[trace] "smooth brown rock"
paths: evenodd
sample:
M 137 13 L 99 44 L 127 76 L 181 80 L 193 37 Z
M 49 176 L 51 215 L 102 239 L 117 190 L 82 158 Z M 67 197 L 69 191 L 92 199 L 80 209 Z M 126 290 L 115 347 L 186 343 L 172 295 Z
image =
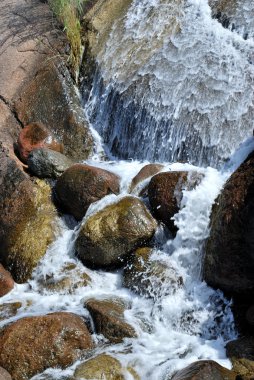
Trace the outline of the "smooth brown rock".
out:
M 229 342 L 226 346 L 226 352 L 232 363 L 233 369 L 237 374 L 241 376 L 240 379 L 248 380 L 252 380 L 254 375 L 254 337 L 243 337 L 236 340 Z
M 78 220 L 82 219 L 91 203 L 98 201 L 106 195 L 113 193 L 118 195 L 119 191 L 119 177 L 113 173 L 96 167 L 82 164 L 75 164 L 65 171 L 56 183 L 55 190 L 57 198 L 62 207 L 64 207 L 66 211 L 74 216 Z
M 0 365 L 4 367 L 11 375 L 14 380 L 28 380 L 36 374 L 41 372 L 50 367 L 57 367 L 64 368 L 70 365 L 81 356 L 82 352 L 93 347 L 91 337 L 83 320 L 75 314 L 63 312 L 59 312 L 37 317 L 31 317 L 23 318 L 5 328 L 0 337 Z
M 84 378 L 88 380 L 102 379 L 105 380 L 126 380 L 125 374 L 126 372 L 132 375 L 135 380 L 139 380 L 140 378 L 132 368 L 123 368 L 120 362 L 115 358 L 107 354 L 100 354 L 91 359 L 88 360 L 77 367 L 74 374 L 74 379 L 82 379 Z
M 133 192 L 136 186 L 146 179 L 156 174 L 162 170 L 164 166 L 161 164 L 149 164 L 144 166 L 132 180 L 129 190 L 129 192 Z
M 112 343 L 118 343 L 122 342 L 124 338 L 132 338 L 136 336 L 134 328 L 127 323 L 124 318 L 124 311 L 129 307 L 122 299 L 115 297 L 107 299 L 101 300 L 94 299 L 90 299 L 86 301 L 85 306 L 91 314 L 95 327 L 97 333 L 102 334 Z
M 27 163 L 28 156 L 34 149 L 43 148 L 47 148 L 63 153 L 63 145 L 57 142 L 53 137 L 50 132 L 45 125 L 39 122 L 33 122 L 24 127 L 21 131 L 19 135 L 17 146 L 18 151 L 21 159 L 24 163 Z
M 0 380 L 12 380 L 11 376 L 4 368 L 0 367 Z
M 8 293 L 13 289 L 14 285 L 14 281 L 10 273 L 11 272 L 6 271 L 2 265 L 0 263 L 0 297 L 1 297 Z
M 9 158 L 8 151 L 0 148 L 0 218 L 0 261 L 6 269 L 10 271 L 15 281 L 19 283 L 27 281 L 38 262 L 44 255 L 48 246 L 52 242 L 54 235 L 54 224 L 56 212 L 51 200 L 51 189 L 47 184 L 40 180 L 33 182 L 28 177 L 20 168 L 13 159 Z
M 203 176 L 201 173 L 194 172 L 180 171 L 171 171 L 157 174 L 153 176 L 149 184 L 148 189 L 149 200 L 152 208 L 153 213 L 157 219 L 165 224 L 174 235 L 176 233 L 177 229 L 172 218 L 180 209 L 180 205 L 182 198 L 182 191 L 185 189 L 190 190 L 194 188 L 201 180 Z
M 157 228 L 157 224 L 146 207 L 138 198 L 128 196 L 121 199 L 116 203 L 110 205 L 90 216 L 85 222 L 81 228 L 76 243 L 76 250 L 78 258 L 86 265 L 93 268 L 108 268 L 122 266 L 129 253 L 148 242 L 153 236 Z
M 253 153 L 230 177 L 227 181 L 221 193 L 217 198 L 212 209 L 210 227 L 210 235 L 206 243 L 203 275 L 206 282 L 211 286 L 215 288 L 219 288 L 231 296 L 239 295 L 239 298 L 250 297 L 250 302 L 253 302 L 254 286 L 254 258 L 253 254 L 254 248 L 253 230 L 254 226 L 254 173 L 253 169 L 254 161 Z
M 225 368 L 213 361 L 209 360 L 205 360 L 203 361 L 198 361 L 191 364 L 187 367 L 182 370 L 177 372 L 172 378 L 172 380 L 236 380 L 236 373 Z
M 162 293 L 163 295 L 172 293 L 183 284 L 182 278 L 178 275 L 174 269 L 169 267 L 164 263 L 157 260 L 151 260 L 150 257 L 152 253 L 152 248 L 138 248 L 129 258 L 123 274 L 123 285 L 141 295 L 150 298 L 155 298 Z

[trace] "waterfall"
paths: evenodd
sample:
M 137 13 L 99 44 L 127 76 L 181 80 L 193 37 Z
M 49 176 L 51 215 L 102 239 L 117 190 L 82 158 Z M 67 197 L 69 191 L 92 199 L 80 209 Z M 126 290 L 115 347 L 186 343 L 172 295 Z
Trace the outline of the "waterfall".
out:
M 254 59 L 253 52 L 254 42 L 252 38 L 246 38 L 247 32 L 239 27 L 225 29 L 217 19 L 212 17 L 212 11 L 206 0 L 180 0 L 176 1 L 164 0 L 134 0 L 127 14 L 115 24 L 106 42 L 97 55 L 97 70 L 94 76 L 92 89 L 86 103 L 87 114 L 94 127 L 103 138 L 108 149 L 113 155 L 126 159 L 130 158 L 145 159 L 152 161 L 185 161 L 201 165 L 218 165 L 229 157 L 243 140 L 252 135 L 253 125 L 253 91 Z M 237 20 L 240 25 L 243 18 L 248 16 L 248 12 L 254 12 L 254 5 L 250 3 L 244 14 L 239 11 Z M 245 21 L 250 31 L 254 31 L 253 25 Z

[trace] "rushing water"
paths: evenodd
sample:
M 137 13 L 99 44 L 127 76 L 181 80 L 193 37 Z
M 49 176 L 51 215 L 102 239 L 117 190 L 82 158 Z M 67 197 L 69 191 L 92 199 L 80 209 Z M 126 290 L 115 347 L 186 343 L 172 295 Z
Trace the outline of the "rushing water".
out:
M 111 152 L 122 158 L 133 158 L 165 161 L 182 160 L 201 165 L 216 165 L 230 156 L 241 141 L 253 134 L 253 76 L 254 72 L 253 57 L 254 38 L 243 39 L 240 26 L 235 32 L 232 28 L 226 29 L 212 16 L 207 0 L 134 0 L 127 15 L 116 23 L 105 46 L 97 56 L 98 68 L 87 107 L 89 116 L 95 128 L 103 137 Z M 242 12 L 237 11 L 238 25 L 245 25 L 249 31 L 254 32 L 253 26 L 249 20 L 248 14 L 254 14 L 254 4 L 248 0 L 243 3 Z
M 220 23 L 211 17 L 211 10 L 206 0 L 173 1 L 167 0 L 134 0 L 126 16 L 115 25 L 104 50 L 98 55 L 98 68 L 90 95 L 86 104 L 86 112 L 93 128 L 101 135 L 108 153 L 121 157 L 165 162 L 165 170 L 196 170 L 204 174 L 204 178 L 194 190 L 184 191 L 180 212 L 174 216 L 179 231 L 174 239 L 169 238 L 161 226 L 156 233 L 153 259 L 162 261 L 169 268 L 173 267 L 183 280 L 183 286 L 173 287 L 166 283 L 161 284 L 155 283 L 152 298 L 142 298 L 122 286 L 122 272 L 91 271 L 85 267 L 74 257 L 74 244 L 79 226 L 69 215 L 59 221 L 59 234 L 34 272 L 33 277 L 27 284 L 17 285 L 11 293 L 1 298 L 1 303 L 21 301 L 22 305 L 16 316 L 0 322 L 0 327 L 25 316 L 40 315 L 59 310 L 73 312 L 83 316 L 89 320 L 89 313 L 84 307 L 84 301 L 91 297 L 105 298 L 111 296 L 119 296 L 130 302 L 131 308 L 125 312 L 126 320 L 135 327 L 138 337 L 126 340 L 121 344 L 109 346 L 104 337 L 92 334 L 97 346 L 96 352 L 109 352 L 124 364 L 135 368 L 142 380 L 168 380 L 175 371 L 197 360 L 212 359 L 229 368 L 230 364 L 225 355 L 225 342 L 236 336 L 230 302 L 226 300 L 221 292 L 209 288 L 201 279 L 203 244 L 209 233 L 209 217 L 212 205 L 227 178 L 254 147 L 253 139 L 249 138 L 235 153 L 225 167 L 212 167 L 231 155 L 242 141 L 251 134 L 253 114 L 252 97 L 253 66 L 251 56 L 253 48 L 253 39 L 243 39 L 238 27 L 238 34 L 231 29 L 224 29 Z M 100 161 L 96 155 L 89 163 L 117 173 L 121 178 L 121 195 L 109 195 L 89 208 L 89 213 L 97 210 L 127 194 L 130 181 L 148 161 L 126 160 Z M 49 279 L 60 280 L 67 271 L 73 285 L 72 290 L 47 288 L 44 282 Z M 46 374 L 57 380 L 72 375 L 77 363 L 65 370 L 50 369 L 32 379 L 43 379 Z M 84 273 L 90 275 L 91 283 L 87 286 L 74 286 L 83 279 Z M 187 159 L 190 163 L 172 163 L 175 158 Z

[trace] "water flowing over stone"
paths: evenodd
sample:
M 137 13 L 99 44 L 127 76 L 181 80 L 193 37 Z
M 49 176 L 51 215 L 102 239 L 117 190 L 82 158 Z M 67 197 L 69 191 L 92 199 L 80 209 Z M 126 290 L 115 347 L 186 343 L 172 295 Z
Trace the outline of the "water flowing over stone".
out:
M 98 44 L 96 60 L 98 69 L 94 76 L 92 89 L 86 107 L 89 118 L 95 128 L 102 136 L 111 152 L 123 158 L 136 158 L 162 161 L 183 160 L 201 164 L 216 165 L 223 160 L 227 159 L 240 143 L 252 134 L 253 124 L 253 76 L 254 72 L 253 59 L 253 39 L 244 40 L 241 35 L 226 29 L 213 16 L 207 0 L 198 1 L 142 0 L 134 0 L 126 15 L 115 22 L 112 32 L 103 45 L 98 37 Z

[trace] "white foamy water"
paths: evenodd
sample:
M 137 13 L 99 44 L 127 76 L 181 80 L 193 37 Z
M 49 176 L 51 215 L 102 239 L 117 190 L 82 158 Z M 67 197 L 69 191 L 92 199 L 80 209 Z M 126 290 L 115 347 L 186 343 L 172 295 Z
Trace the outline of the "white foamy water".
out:
M 89 313 L 84 307 L 84 301 L 90 297 L 103 298 L 118 296 L 124 298 L 132 307 L 125 312 L 126 320 L 135 327 L 138 337 L 134 339 L 125 339 L 124 343 L 110 346 L 102 336 L 92 335 L 98 346 L 94 353 L 108 352 L 118 358 L 123 364 L 134 367 L 143 380 L 148 379 L 154 380 L 167 379 L 171 374 L 196 360 L 205 359 L 212 359 L 229 368 L 230 364 L 225 355 L 224 345 L 227 340 L 233 339 L 236 335 L 230 305 L 223 297 L 222 293 L 214 291 L 201 281 L 200 270 L 202 259 L 202 244 L 208 233 L 209 215 L 212 203 L 220 190 L 228 174 L 224 175 L 213 168 L 202 169 L 186 164 L 177 163 L 173 164 L 165 164 L 165 170 L 188 170 L 195 169 L 206 175 L 194 191 L 184 191 L 181 210 L 175 217 L 179 230 L 175 239 L 168 239 L 162 230 L 158 231 L 156 247 L 153 252 L 153 259 L 164 263 L 169 269 L 173 268 L 183 280 L 183 285 L 179 287 L 165 283 L 157 283 L 151 299 L 143 298 L 123 287 L 121 270 L 112 273 L 104 271 L 92 271 L 85 267 L 76 259 L 73 251 L 75 238 L 79 227 L 66 218 L 60 221 L 61 234 L 49 248 L 46 255 L 35 270 L 32 280 L 23 285 L 16 285 L 13 291 L 1 299 L 1 303 L 21 301 L 23 306 L 15 317 L 1 322 L 0 326 L 25 316 L 38 315 L 61 310 L 76 313 L 89 320 Z M 91 207 L 87 214 L 94 212 L 126 195 L 131 180 L 146 163 L 135 161 L 120 161 L 110 162 L 88 161 L 88 163 L 107 169 L 121 176 L 121 192 L 119 196 L 110 195 Z M 73 280 L 73 285 L 80 282 L 85 272 L 91 277 L 91 283 L 87 286 L 72 287 L 72 291 L 62 289 L 58 291 L 45 287 L 45 280 L 61 280 L 63 276 L 63 267 Z M 79 361 L 71 367 L 63 371 L 56 369 L 49 369 L 44 373 L 60 379 L 72 374 Z M 40 374 L 33 379 L 44 379 Z
M 240 26 L 237 30 L 225 29 L 217 19 L 212 18 L 212 12 L 207 0 L 134 0 L 127 14 L 116 23 L 104 47 L 97 56 L 98 69 L 94 79 L 93 87 L 86 108 L 94 127 L 103 137 L 110 151 L 123 158 L 134 158 L 164 161 L 183 160 L 201 165 L 217 165 L 231 155 L 242 141 L 252 135 L 254 114 L 253 109 L 253 77 L 254 71 L 253 46 L 253 25 L 249 21 L 254 11 L 254 3 L 248 0 L 240 2 L 235 14 L 239 26 L 244 25 L 250 31 L 248 39 L 243 38 Z

